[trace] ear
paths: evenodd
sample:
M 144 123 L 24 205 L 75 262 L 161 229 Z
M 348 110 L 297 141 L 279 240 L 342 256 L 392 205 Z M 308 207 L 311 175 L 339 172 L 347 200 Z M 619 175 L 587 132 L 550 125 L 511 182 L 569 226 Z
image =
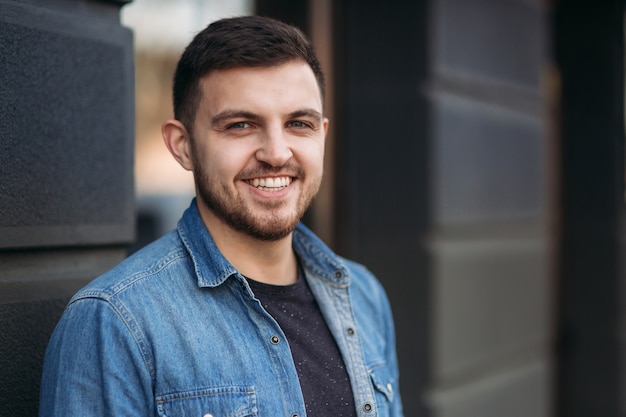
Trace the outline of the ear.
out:
M 165 144 L 172 155 L 181 166 L 185 169 L 191 171 L 193 170 L 193 165 L 191 155 L 191 139 L 184 125 L 178 120 L 171 119 L 164 122 L 162 126 L 162 134 Z
M 329 123 L 329 119 L 328 118 L 324 118 L 323 121 L 323 126 L 324 136 L 325 138 L 328 132 Z

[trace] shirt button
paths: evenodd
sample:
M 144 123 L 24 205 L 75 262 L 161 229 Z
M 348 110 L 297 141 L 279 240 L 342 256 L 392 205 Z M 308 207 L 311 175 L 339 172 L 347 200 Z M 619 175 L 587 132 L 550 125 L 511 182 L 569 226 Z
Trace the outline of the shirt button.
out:
M 272 344 L 277 345 L 280 341 L 279 337 L 275 335 L 273 336 L 271 336 L 270 340 Z
M 296 413 L 295 413 L 291 415 L 293 416 L 291 417 L 298 417 L 300 416 Z
M 335 278 L 338 279 L 342 279 L 344 275 L 343 273 L 344 272 L 340 270 L 336 270 L 334 273 Z
M 373 408 L 371 403 L 365 403 L 363 406 L 363 410 L 367 413 L 368 413 L 372 412 Z
M 346 331 L 349 336 L 353 336 L 355 333 L 355 332 L 354 328 L 350 327 L 346 329 Z

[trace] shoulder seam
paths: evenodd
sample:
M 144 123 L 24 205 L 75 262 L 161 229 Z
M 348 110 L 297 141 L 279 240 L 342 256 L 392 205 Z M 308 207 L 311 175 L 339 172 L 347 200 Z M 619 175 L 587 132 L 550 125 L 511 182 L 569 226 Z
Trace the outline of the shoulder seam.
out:
M 116 295 L 140 281 L 155 275 L 162 271 L 172 263 L 180 259 L 188 258 L 188 254 L 183 251 L 179 251 L 167 258 L 163 258 L 152 267 L 148 269 L 133 273 L 117 284 L 98 289 L 85 289 L 81 290 L 71 299 L 69 304 L 84 298 L 94 298 L 109 301 Z

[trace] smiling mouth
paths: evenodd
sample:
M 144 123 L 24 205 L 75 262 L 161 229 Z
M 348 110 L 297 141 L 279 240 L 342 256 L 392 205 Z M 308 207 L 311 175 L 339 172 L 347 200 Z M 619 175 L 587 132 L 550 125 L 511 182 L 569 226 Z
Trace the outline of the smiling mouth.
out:
M 282 177 L 255 178 L 244 181 L 253 186 L 253 187 L 267 191 L 278 191 L 283 189 L 290 185 L 292 181 L 292 177 L 286 176 Z

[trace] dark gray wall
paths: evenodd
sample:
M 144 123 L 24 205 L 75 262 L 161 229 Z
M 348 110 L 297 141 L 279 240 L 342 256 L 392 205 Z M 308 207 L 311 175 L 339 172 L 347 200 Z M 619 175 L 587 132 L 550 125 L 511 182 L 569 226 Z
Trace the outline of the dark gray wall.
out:
M 542 2 L 519 0 L 448 0 L 397 2 L 346 0 L 335 4 L 336 76 L 337 200 L 338 251 L 367 264 L 379 277 L 389 292 L 397 322 L 402 391 L 407 416 L 542 417 L 551 413 L 552 287 L 547 225 L 548 133 L 543 112 L 542 74 L 547 68 L 548 16 Z
M 134 87 L 132 33 L 119 24 L 119 8 L 125 1 L 50 0 L 24 1 L 0 0 L 0 171 L 0 360 L 0 415 L 36 416 L 42 357 L 50 334 L 68 299 L 78 288 L 125 257 L 125 247 L 134 239 L 133 177 Z
M 432 2 L 431 41 L 432 73 L 430 95 L 433 108 L 432 160 L 434 186 L 431 194 L 434 204 L 431 251 L 435 268 L 433 275 L 433 354 L 432 391 L 427 399 L 434 416 L 549 416 L 552 410 L 552 317 L 553 301 L 549 233 L 550 138 L 544 106 L 546 97 L 542 78 L 550 67 L 548 52 L 548 14 L 542 1 L 502 0 L 495 4 L 488 0 L 459 1 L 440 0 Z
M 624 192 L 624 1 L 618 0 L 594 4 L 572 1 L 542 2 L 534 0 L 439 0 L 389 3 L 346 0 L 335 4 L 337 113 L 337 202 L 338 251 L 368 264 L 386 285 L 396 314 L 402 383 L 407 416 L 621 416 L 626 414 L 625 357 Z
M 591 7 L 583 2 L 557 2 L 554 15 L 554 39 L 555 60 L 560 74 L 560 110 L 556 125 L 561 133 L 559 153 L 562 168 L 558 202 L 561 218 L 559 234 L 558 273 L 559 282 L 557 366 L 557 416 L 562 417 L 604 416 L 613 417 L 626 415 L 625 345 L 626 327 L 626 300 L 624 270 L 624 128 L 624 1 L 615 0 L 598 3 Z

